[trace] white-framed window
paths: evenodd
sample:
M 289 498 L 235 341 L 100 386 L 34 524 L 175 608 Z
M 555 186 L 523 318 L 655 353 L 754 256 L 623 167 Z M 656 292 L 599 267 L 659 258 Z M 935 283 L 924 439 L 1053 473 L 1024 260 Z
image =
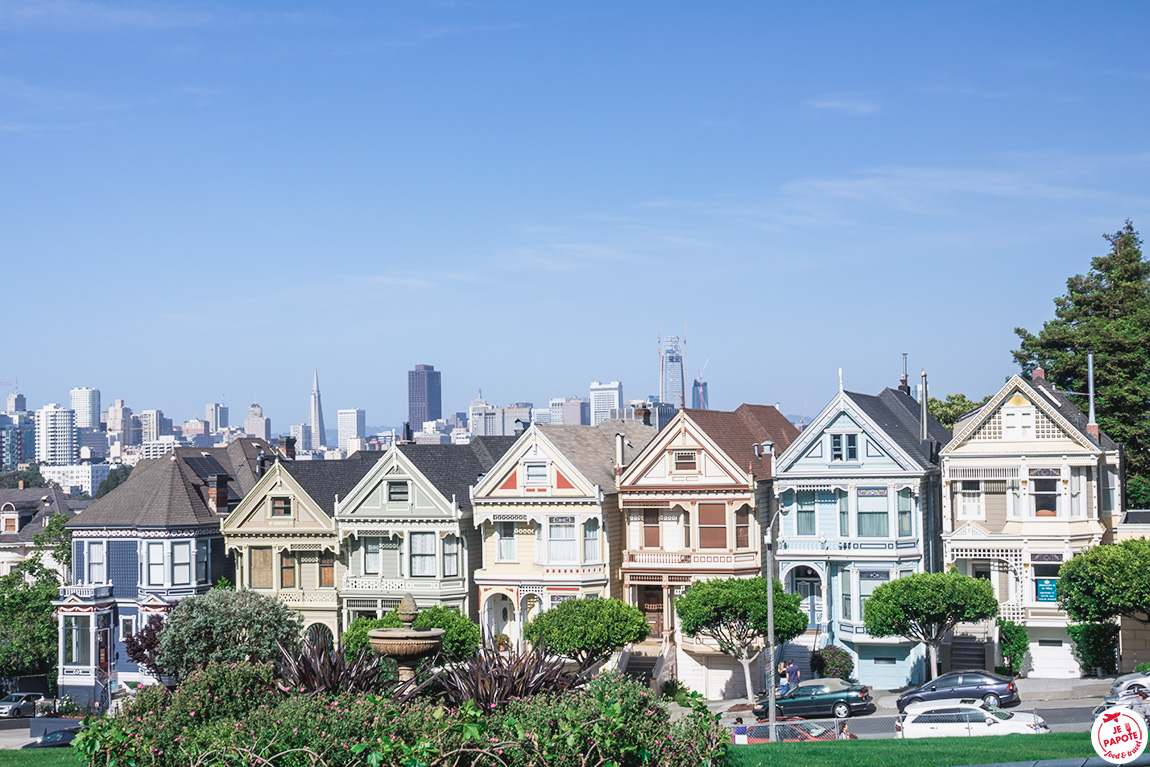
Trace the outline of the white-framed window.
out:
M 830 434 L 830 453 L 832 462 L 854 462 L 858 460 L 858 434 Z
M 406 503 L 409 499 L 409 483 L 405 481 L 391 481 L 387 483 L 387 502 Z
M 846 491 L 840 490 L 836 490 L 837 502 L 839 521 L 839 531 L 840 537 L 846 538 L 850 538 L 850 523 L 849 500 L 849 495 Z
M 432 532 L 414 532 L 410 534 L 410 543 L 411 577 L 436 577 L 436 559 L 435 542 L 436 534 Z
M 900 490 L 897 495 L 898 511 L 898 537 L 910 537 L 914 534 L 913 529 L 913 497 L 910 489 L 905 488 Z
M 176 585 L 189 585 L 191 581 L 191 544 L 187 542 L 177 542 L 172 544 L 172 577 L 171 584 Z
M 859 575 L 860 579 L 860 587 L 859 591 L 860 599 L 860 617 L 865 615 L 865 603 L 877 588 L 889 582 L 889 571 L 861 571 Z
M 961 480 L 957 484 L 955 499 L 957 507 L 957 516 L 961 519 L 983 519 L 985 515 L 984 498 L 980 480 Z
M 381 542 L 380 538 L 366 538 L 364 541 L 364 564 L 363 568 L 364 574 L 372 575 L 376 575 L 380 574 Z
M 887 493 L 887 488 L 857 488 L 857 495 L 858 512 L 857 517 L 858 537 L 889 537 L 889 513 Z
M 197 583 L 207 583 L 209 578 L 208 568 L 209 548 L 209 541 L 197 541 L 196 550 L 196 577 Z
M 842 618 L 845 620 L 852 620 L 853 605 L 852 596 L 852 573 L 847 570 L 841 571 L 841 600 Z
M 158 542 L 147 542 L 146 552 L 147 554 L 148 584 L 152 586 L 160 586 L 165 584 L 164 543 Z
M 501 521 L 496 523 L 497 551 L 497 561 L 502 562 L 513 562 L 517 561 L 516 541 L 516 522 Z
M 1026 441 L 1034 438 L 1034 429 L 1035 411 L 1033 407 L 1004 406 L 1001 410 L 1003 441 Z
M 573 517 L 551 517 L 548 522 L 548 555 L 550 563 L 576 563 L 575 526 Z
M 63 639 L 64 665 L 69 666 L 91 666 L 91 641 L 90 624 L 91 616 L 85 615 L 65 615 L 64 620 L 64 635 Z
M 1035 472 L 1044 470 L 1031 470 L 1030 489 L 1030 516 L 1038 518 L 1053 518 L 1064 516 L 1063 504 L 1060 495 L 1060 482 L 1058 478 L 1050 476 L 1035 476 Z
M 105 553 L 105 546 L 104 542 L 89 542 L 87 550 L 87 582 L 90 584 L 101 584 L 106 582 Z
M 796 515 L 795 519 L 796 535 L 816 535 L 816 528 L 815 491 L 797 491 L 796 496 Z
M 598 519 L 590 518 L 584 524 L 583 549 L 583 561 L 586 563 L 595 563 L 600 561 L 599 538 L 600 527 Z
M 286 497 L 277 497 L 272 499 L 271 504 L 271 515 L 274 517 L 290 517 L 292 513 L 292 508 L 291 499 Z
M 538 522 L 534 524 L 535 539 L 534 542 L 534 559 L 535 563 L 539 564 L 544 562 L 545 554 L 543 528 L 543 524 Z
M 125 638 L 132 636 L 136 633 L 136 629 L 135 616 L 120 616 L 119 621 L 119 631 L 121 642 Z
M 525 484 L 534 486 L 547 485 L 549 481 L 548 471 L 548 467 L 546 463 L 526 463 L 524 467 Z
M 444 572 L 444 577 L 456 577 L 459 573 L 459 539 L 453 535 L 448 535 L 443 540 L 443 550 Z
M 684 472 L 688 471 L 692 472 L 697 471 L 697 453 L 694 451 L 675 451 L 673 454 L 673 470 L 677 472 L 683 471 Z

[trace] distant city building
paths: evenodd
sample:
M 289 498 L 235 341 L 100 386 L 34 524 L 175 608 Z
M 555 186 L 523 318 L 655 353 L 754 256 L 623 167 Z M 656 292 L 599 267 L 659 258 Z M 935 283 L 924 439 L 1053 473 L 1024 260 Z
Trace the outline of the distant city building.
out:
M 360 408 L 353 409 L 342 409 L 337 411 L 338 441 L 338 448 L 349 455 L 348 439 L 360 439 L 366 436 L 366 423 L 365 410 Z
M 17 391 L 13 391 L 8 395 L 7 402 L 7 413 L 10 415 L 27 412 L 26 401 L 25 396 Z
M 590 386 L 590 425 L 595 426 L 609 418 L 611 409 L 621 409 L 623 405 L 623 397 L 622 384 L 618 381 L 612 381 L 607 384 L 603 384 L 598 381 L 593 381 Z
M 408 371 L 408 422 L 413 430 L 426 421 L 442 418 L 441 395 L 441 372 L 435 370 L 433 365 L 416 364 L 414 370 Z
M 70 390 L 70 400 L 71 408 L 75 414 L 75 427 L 80 428 L 94 428 L 100 426 L 100 392 L 97 388 L 81 387 Z
M 105 421 L 108 432 L 122 432 L 131 427 L 131 420 L 132 412 L 123 399 L 116 399 L 110 407 L 106 410 Z
M 170 418 L 165 418 L 162 410 L 155 409 L 142 411 L 139 416 L 141 430 L 140 434 L 142 442 L 150 442 L 172 433 L 172 422 Z
M 660 429 L 672 420 L 679 408 L 668 403 L 655 402 L 652 398 L 647 400 L 632 400 L 625 404 L 623 408 L 614 408 L 609 411 L 608 419 L 629 421 L 634 420 L 645 421 L 650 425 Z M 642 411 L 646 411 L 644 415 Z
M 698 379 L 693 382 L 691 408 L 705 410 L 709 410 L 709 403 L 707 382 Z
M 548 408 L 550 412 L 550 417 L 548 423 L 559 425 L 564 423 L 564 405 L 566 401 L 564 398 L 551 398 L 548 403 Z
M 229 426 L 228 414 L 228 407 L 220 403 L 209 403 L 206 407 L 206 420 L 208 424 L 209 432 L 213 434 L 226 428 Z
M 20 420 L 16 417 L 8 416 L 0 416 L 0 471 L 5 472 L 15 471 L 20 464 L 30 462 L 35 459 L 35 423 L 31 420 Z
M 659 401 L 678 407 L 683 407 L 685 397 L 682 344 L 679 336 L 666 336 L 659 339 L 659 365 L 660 369 L 659 388 Z
M 551 409 L 549 408 L 532 408 L 531 413 L 531 419 L 532 423 L 549 424 L 551 423 Z
M 79 457 L 81 461 L 101 462 L 106 459 L 108 452 L 108 444 L 107 433 L 101 428 L 77 428 L 80 453 Z
M 290 436 L 296 439 L 297 451 L 302 452 L 309 452 L 312 450 L 311 427 L 306 423 L 291 426 L 289 430 Z
M 504 407 L 494 407 L 480 397 L 472 401 L 468 416 L 468 430 L 471 436 L 514 436 L 516 432 L 525 430 L 531 422 L 533 407 L 530 402 L 516 402 Z
M 62 407 L 56 403 L 51 403 L 35 412 L 36 461 L 42 465 L 66 465 L 75 463 L 79 456 L 79 447 L 76 440 L 75 415 L 71 409 Z
M 590 425 L 591 421 L 590 410 L 590 401 L 585 398 L 568 398 L 564 403 L 562 413 L 562 419 L 561 423 L 565 425 Z
M 89 463 L 54 466 L 41 466 L 40 471 L 41 475 L 48 481 L 56 484 L 66 493 L 70 495 L 85 494 L 91 497 L 113 468 L 109 463 Z
M 209 424 L 205 420 L 194 417 L 182 423 L 182 432 L 185 437 L 196 435 L 207 435 L 210 431 Z
M 141 460 L 159 458 L 179 447 L 183 446 L 180 440 L 173 435 L 165 435 L 155 440 L 149 441 L 145 441 L 139 448 L 137 456 Z
M 464 444 L 469 444 L 471 436 L 467 428 L 462 426 L 458 426 L 453 428 L 450 435 L 451 444 L 463 445 Z
M 248 409 L 248 414 L 245 420 L 244 430 L 245 434 L 266 440 L 270 440 L 270 419 L 263 416 L 262 407 L 257 403 L 252 403 Z
M 318 450 L 326 446 L 326 435 L 324 429 L 324 423 L 320 391 L 318 381 L 318 371 L 313 368 L 313 389 L 311 395 L 308 424 L 311 430 L 311 450 Z

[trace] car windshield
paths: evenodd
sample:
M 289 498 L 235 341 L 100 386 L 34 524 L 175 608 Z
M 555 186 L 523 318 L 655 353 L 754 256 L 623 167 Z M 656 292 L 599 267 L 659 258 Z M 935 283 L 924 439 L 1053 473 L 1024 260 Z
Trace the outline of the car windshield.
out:
M 16 695 L 8 695 L 1 699 L 0 698 L 0 703 L 13 703 L 22 701 L 22 696 Z
M 795 727 L 814 737 L 820 737 L 828 732 L 828 730 L 817 723 L 805 721 L 790 722 Z
M 1002 709 L 996 706 L 990 705 L 989 704 L 985 706 L 985 710 L 990 714 L 1001 720 L 1008 720 L 1013 718 L 1013 714 Z
M 65 730 L 59 730 L 45 735 L 41 740 L 42 743 L 48 743 L 57 742 L 65 738 L 70 734 Z

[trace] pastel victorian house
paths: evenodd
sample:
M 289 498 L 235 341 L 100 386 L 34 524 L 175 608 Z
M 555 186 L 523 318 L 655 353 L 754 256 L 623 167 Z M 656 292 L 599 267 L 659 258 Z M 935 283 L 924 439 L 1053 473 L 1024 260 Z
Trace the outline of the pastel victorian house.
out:
M 850 652 L 859 682 L 888 690 L 924 679 L 927 660 L 922 645 L 897 638 L 876 639 L 867 635 L 863 622 L 863 605 L 876 588 L 906 574 L 939 571 L 942 561 L 940 541 L 941 505 L 940 450 L 951 436 L 910 394 L 904 377 L 901 387 L 870 395 L 840 390 L 778 459 L 775 489 L 783 514 L 777 551 L 779 576 L 788 592 L 802 594 L 802 608 L 809 616 L 808 632 L 796 642 L 808 651 L 832 643 Z
M 619 481 L 620 517 L 626 529 L 621 573 L 624 598 L 645 613 L 655 638 L 675 645 L 677 677 L 709 698 L 745 696 L 744 674 L 738 662 L 703 642 L 677 636 L 673 602 L 695 580 L 736 577 L 753 578 L 762 575 L 762 527 L 773 513 L 772 464 L 774 453 L 786 450 L 799 432 L 775 407 L 743 404 L 733 412 L 681 409 L 624 471 Z
M 335 519 L 340 548 L 347 556 L 347 572 L 338 584 L 344 627 L 357 617 L 378 617 L 397 606 L 405 593 L 411 593 L 419 607 L 437 606 L 454 607 L 475 621 L 479 615 L 473 571 L 481 565 L 480 537 L 472 519 L 470 489 L 515 442 L 515 437 L 479 437 L 464 445 L 422 445 L 407 443 L 393 445 L 336 506 Z
M 338 498 L 347 495 L 381 456 L 381 452 L 359 451 L 345 460 L 317 461 L 276 461 L 222 524 L 226 553 L 233 555 L 237 588 L 256 590 L 275 597 L 303 615 L 306 634 L 313 639 L 331 641 L 339 637 L 346 626 L 341 624 L 337 587 L 346 572 L 346 553 L 341 549 L 335 521 L 335 505 Z
M 36 549 L 34 537 L 41 532 L 52 518 L 60 514 L 70 517 L 89 505 L 88 501 L 72 500 L 57 487 L 0 489 L 0 576 L 7 574 L 15 566 L 29 557 Z M 43 552 L 42 561 L 45 566 L 56 570 L 64 582 L 70 581 L 70 575 L 62 564 L 54 561 L 49 552 Z
M 151 676 L 128 660 L 122 640 L 140 629 L 153 614 L 165 614 L 182 599 L 208 591 L 221 577 L 233 577 L 231 564 L 225 552 L 220 523 L 255 484 L 259 473 L 275 459 L 275 449 L 262 439 L 244 438 L 224 448 L 178 448 L 158 459 L 141 461 L 124 484 L 94 503 L 66 524 L 73 534 L 73 583 L 61 588 L 58 608 L 60 648 L 57 687 L 84 707 L 98 704 L 106 710 L 111 692 L 122 682 L 152 682 Z
M 596 426 L 533 424 L 473 489 L 474 523 L 481 532 L 483 550 L 482 567 L 476 570 L 481 627 L 488 641 L 502 634 L 519 644 L 524 623 L 540 612 L 568 599 L 584 597 L 622 598 L 622 583 L 613 576 L 622 565 L 623 524 L 618 515 L 617 473 L 655 436 L 656 429 L 639 421 L 608 420 Z
M 1122 516 L 1123 472 L 1121 448 L 1035 369 L 1029 381 L 1015 374 L 986 404 L 963 417 L 955 426 L 954 440 L 942 451 L 943 482 L 943 537 L 945 562 L 964 573 L 990 580 L 1000 601 L 1000 617 L 1025 623 L 1030 641 L 1030 676 L 1076 677 L 1081 674 L 1067 633 L 1068 617 L 1056 607 L 1059 566 L 1087 548 L 1108 541 Z M 967 646 L 994 643 L 996 637 L 993 623 L 957 627 L 952 652 L 957 657 Z

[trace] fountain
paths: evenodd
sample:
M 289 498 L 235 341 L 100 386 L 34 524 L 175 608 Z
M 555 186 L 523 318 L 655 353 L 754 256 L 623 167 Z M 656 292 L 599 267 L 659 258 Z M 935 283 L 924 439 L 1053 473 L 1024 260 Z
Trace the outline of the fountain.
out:
M 400 682 L 407 682 L 414 677 L 415 668 L 419 660 L 440 650 L 446 630 L 438 628 L 413 629 L 412 625 L 418 613 L 413 596 L 409 593 L 404 595 L 397 610 L 398 617 L 405 627 L 375 629 L 368 632 L 370 644 L 374 651 L 394 660 L 397 664 Z

